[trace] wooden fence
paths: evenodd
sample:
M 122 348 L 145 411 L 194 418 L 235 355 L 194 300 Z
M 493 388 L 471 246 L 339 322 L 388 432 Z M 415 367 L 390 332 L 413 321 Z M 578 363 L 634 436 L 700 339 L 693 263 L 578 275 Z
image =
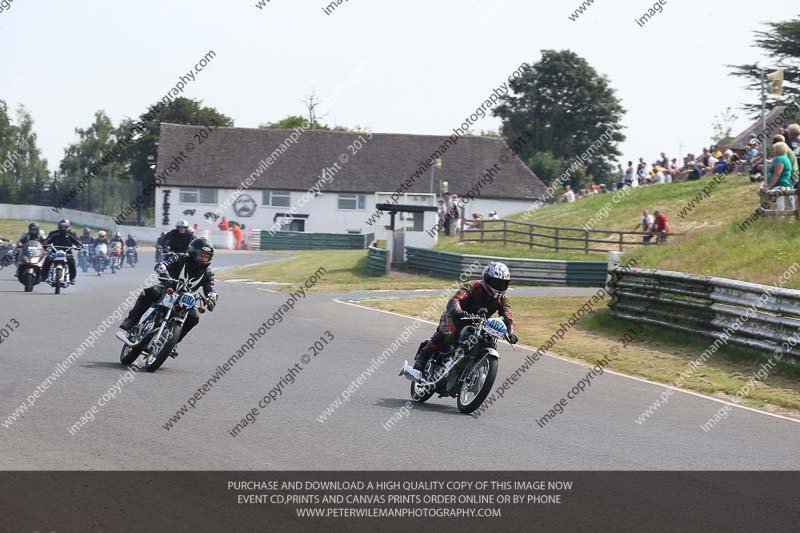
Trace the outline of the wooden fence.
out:
M 567 250 L 584 251 L 585 253 L 594 252 L 624 251 L 624 247 L 639 246 L 645 245 L 643 237 L 650 234 L 644 232 L 591 229 L 552 226 L 503 219 L 495 221 L 482 221 L 478 229 L 461 229 L 460 240 L 466 242 L 500 242 L 504 245 L 513 244 L 527 245 L 531 249 L 535 247 L 551 249 L 556 251 Z M 657 234 L 653 234 L 651 244 L 659 244 Z M 607 238 L 597 238 L 601 235 Z

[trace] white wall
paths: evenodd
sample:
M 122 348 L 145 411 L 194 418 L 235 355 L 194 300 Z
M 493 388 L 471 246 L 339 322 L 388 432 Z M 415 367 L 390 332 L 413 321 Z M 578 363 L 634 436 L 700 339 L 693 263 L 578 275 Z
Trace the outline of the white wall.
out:
M 243 191 L 254 199 L 258 207 L 253 217 L 241 217 L 235 214 L 233 207 L 223 207 L 223 205 L 180 203 L 179 187 L 167 187 L 158 189 L 156 196 L 156 224 L 158 228 L 172 228 L 178 220 L 185 219 L 192 225 L 196 223 L 203 229 L 216 229 L 217 222 L 212 223 L 203 216 L 207 212 L 214 212 L 246 225 L 246 230 L 255 229 L 267 230 L 273 227 L 275 214 L 280 213 L 288 213 L 292 206 L 298 206 L 295 211 L 296 215 L 305 214 L 310 216 L 305 221 L 305 231 L 317 233 L 345 233 L 350 232 L 375 233 L 377 239 L 384 239 L 386 233 L 379 217 L 372 227 L 365 222 L 374 213 L 376 203 L 375 196 L 371 194 L 365 194 L 365 208 L 361 210 L 338 210 L 338 193 L 328 193 L 320 195 L 299 207 L 304 192 L 290 192 L 290 207 L 262 206 L 262 192 L 258 190 Z M 169 225 L 162 227 L 163 209 L 163 192 L 166 188 L 171 190 L 170 198 Z M 217 199 L 220 204 L 224 204 L 236 191 L 231 189 L 219 189 Z M 193 216 L 182 214 L 186 209 L 193 209 L 197 212 Z
M 6 219 L 49 222 L 56 223 L 60 218 L 65 218 L 69 219 L 74 227 L 81 226 L 88 226 L 93 229 L 102 228 L 112 230 L 117 226 L 111 217 L 93 213 L 69 209 L 62 209 L 56 212 L 49 206 L 0 204 L 0 219 Z M 41 228 L 47 232 L 53 228 Z
M 500 200 L 477 198 L 467 203 L 465 207 L 465 214 L 467 221 L 471 220 L 473 213 L 481 214 L 484 219 L 487 219 L 489 211 L 493 210 L 497 211 L 499 218 L 505 218 L 511 215 L 518 214 L 527 210 L 534 204 L 530 201 L 506 200 Z

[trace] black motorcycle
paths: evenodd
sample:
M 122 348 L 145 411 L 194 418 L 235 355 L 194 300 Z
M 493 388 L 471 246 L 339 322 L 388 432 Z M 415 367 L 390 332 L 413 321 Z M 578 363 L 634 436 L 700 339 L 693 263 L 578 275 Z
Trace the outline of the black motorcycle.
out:
M 22 245 L 17 264 L 17 276 L 18 280 L 25 288 L 25 292 L 31 292 L 34 286 L 42 281 L 41 272 L 46 254 L 42 242 L 32 240 Z
M 120 356 L 120 362 L 125 365 L 132 365 L 141 354 L 145 356 L 145 369 L 150 372 L 155 372 L 172 352 L 181 335 L 182 329 L 189 311 L 196 308 L 201 313 L 205 313 L 205 297 L 197 297 L 188 290 L 186 282 L 165 277 L 159 279 L 165 286 L 163 296 L 144 313 L 138 323 L 131 328 L 127 335 L 122 331 L 117 332 L 116 337 L 124 343 Z
M 136 247 L 128 247 L 125 252 L 126 260 L 130 267 L 134 267 L 138 261 L 137 256 L 137 251 Z
M 49 245 L 48 254 L 53 257 L 47 277 L 47 283 L 53 287 L 56 295 L 60 294 L 62 289 L 69 287 L 71 282 L 68 265 L 67 251 L 71 250 L 72 246 L 63 247 L 59 246 Z
M 89 245 L 84 243 L 84 247 L 79 250 L 78 255 L 78 266 L 82 272 L 87 273 L 90 266 L 90 260 Z
M 489 394 L 496 378 L 499 366 L 499 354 L 497 350 L 497 341 L 501 338 L 508 340 L 506 324 L 499 318 L 487 318 L 488 310 L 480 309 L 477 315 L 467 315 L 460 320 L 466 324 L 461 330 L 458 341 L 448 350 L 438 352 L 431 357 L 425 369 L 421 372 L 418 380 L 414 379 L 415 370 L 406 361 L 400 374 L 411 380 L 411 399 L 422 404 L 436 394 L 440 397 L 456 397 L 459 411 L 468 414 L 478 409 Z M 421 343 L 420 349 L 428 342 Z

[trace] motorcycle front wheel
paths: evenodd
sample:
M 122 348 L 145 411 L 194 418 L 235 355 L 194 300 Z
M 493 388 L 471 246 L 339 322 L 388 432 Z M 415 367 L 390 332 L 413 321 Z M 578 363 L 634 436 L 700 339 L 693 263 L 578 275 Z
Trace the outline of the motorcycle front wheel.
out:
M 34 283 L 34 275 L 30 273 L 27 273 L 23 274 L 23 282 L 25 290 L 25 292 L 31 292 L 33 291 Z
M 462 383 L 459 392 L 457 400 L 458 409 L 463 413 L 468 414 L 473 412 L 481 405 L 488 395 L 495 381 L 499 365 L 496 358 L 487 356 L 482 359 L 477 365 L 473 367 Z
M 54 275 L 55 285 L 55 295 L 59 295 L 61 291 L 61 283 L 62 271 L 62 267 L 56 267 Z
M 178 340 L 181 334 L 182 324 L 178 323 L 173 323 L 171 327 L 165 329 L 164 333 L 157 339 L 152 340 L 149 346 L 157 345 L 157 349 L 146 358 L 144 368 L 149 372 L 154 372 L 159 369 L 171 352 Z

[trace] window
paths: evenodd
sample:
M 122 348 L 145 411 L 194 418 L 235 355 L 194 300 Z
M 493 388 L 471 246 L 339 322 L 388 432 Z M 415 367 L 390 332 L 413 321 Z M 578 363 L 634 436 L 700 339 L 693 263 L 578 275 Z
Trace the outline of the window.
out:
M 272 191 L 266 191 L 266 190 L 262 192 L 262 203 L 264 206 L 283 207 L 290 207 L 290 192 Z
M 199 203 L 204 204 L 217 204 L 217 189 L 199 189 Z
M 198 203 L 198 189 L 194 188 L 195 189 L 187 189 L 181 188 L 179 191 L 180 194 L 179 199 L 180 203 Z
M 365 210 L 365 195 L 345 194 L 340 194 L 338 198 L 338 209 L 343 210 Z

